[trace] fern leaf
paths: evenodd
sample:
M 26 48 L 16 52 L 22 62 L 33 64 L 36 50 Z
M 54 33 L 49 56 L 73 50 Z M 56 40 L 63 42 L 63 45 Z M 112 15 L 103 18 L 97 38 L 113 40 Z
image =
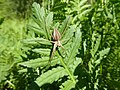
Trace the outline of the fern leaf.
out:
M 67 65 L 69 65 L 73 63 L 74 61 L 74 59 L 73 59 L 75 56 L 80 45 L 81 39 L 82 34 L 78 26 L 77 28 L 75 38 L 71 47 L 70 51 L 68 55 L 68 61 Z
M 35 18 L 38 18 L 40 22 L 43 21 L 44 21 L 45 12 L 43 7 L 39 7 L 41 6 L 37 3 L 35 2 L 31 5 L 33 6 L 32 10 L 34 15 L 37 17 Z
M 76 59 L 73 64 L 71 64 L 70 68 L 72 72 L 73 74 L 77 66 L 81 63 L 82 63 L 82 59 L 81 58 L 77 58 L 76 56 Z
M 40 58 L 28 61 L 20 63 L 18 64 L 25 67 L 34 68 L 39 67 L 43 67 L 49 64 L 49 57 L 42 57 L 44 58 Z M 51 62 L 51 66 L 52 66 L 58 63 L 58 59 L 53 59 Z
M 72 80 L 69 80 L 65 81 L 62 85 L 61 87 L 60 85 L 60 90 L 70 90 L 75 87 L 75 82 L 74 84 Z
M 48 29 L 50 29 L 51 24 L 53 19 L 53 13 L 52 12 L 48 13 L 48 16 L 46 17 L 46 14 L 43 7 L 40 7 L 40 5 L 34 2 L 33 5 L 32 11 L 33 13 L 33 17 L 32 15 L 33 20 L 37 23 L 35 24 L 38 24 L 41 29 L 42 30 L 46 33 L 45 34 L 46 39 L 50 40 L 50 34 L 48 33 L 50 33 Z M 44 19 L 46 18 L 46 20 Z
M 24 62 L 18 64 L 22 66 L 32 68 L 30 67 L 34 68 L 38 67 L 42 66 L 40 67 L 45 66 L 49 63 L 48 62 L 49 58 L 45 58 L 41 59 L 43 58 L 40 58 L 36 59 Z
M 35 23 L 39 26 L 39 28 L 45 32 L 44 29 L 43 25 L 44 26 L 45 26 L 43 22 L 39 20 L 38 19 L 38 18 L 33 15 L 32 18 Z M 45 35 L 46 37 L 46 32 Z M 41 25 L 41 23 L 42 23 L 42 24 Z
M 41 28 L 36 25 L 32 26 L 34 25 L 28 25 L 28 27 L 27 25 L 28 29 L 32 30 L 36 33 L 42 35 L 46 36 L 45 35 L 45 33 Z
M 49 56 L 50 55 L 50 51 L 52 50 L 48 49 L 45 49 L 39 48 L 41 49 L 32 49 L 32 51 L 37 53 L 42 54 Z
M 49 31 L 51 25 L 53 21 L 53 12 L 50 12 L 46 18 L 46 27 Z
M 62 37 L 64 37 L 64 35 L 66 32 L 71 20 L 70 17 L 70 16 L 66 18 L 62 24 L 60 30 Z
M 82 6 L 79 10 L 81 13 L 81 11 L 90 7 L 92 6 L 90 5 L 86 5 Z
M 79 4 L 79 6 L 80 6 L 84 5 L 87 1 L 88 0 L 81 0 Z
M 37 44 L 38 43 L 46 45 L 52 45 L 48 40 L 41 38 L 33 38 L 31 39 L 25 39 L 23 42 L 27 44 L 30 44 L 28 43 L 33 44 Z
M 88 9 L 84 11 L 77 16 L 79 17 L 77 18 L 82 19 L 83 15 L 85 15 L 93 9 Z
M 41 20 L 42 18 L 44 22 L 45 12 L 43 7 L 40 8 L 40 9 L 40 13 L 39 11 L 41 18 Z M 39 3 L 38 5 L 40 6 Z M 38 8 L 37 10 L 39 10 Z
M 75 26 L 71 26 L 66 32 L 62 40 L 64 41 L 67 40 L 71 39 L 72 36 L 73 38 L 73 33 L 75 30 Z M 63 41 L 63 43 L 64 43 L 64 42 Z M 66 43 L 66 42 L 65 41 L 65 43 Z
M 44 19 L 45 15 L 44 17 L 45 14 L 43 13 L 45 13 L 43 8 L 41 7 L 40 6 L 40 5 L 35 2 L 34 2 L 32 6 L 33 6 L 32 10 L 33 14 L 33 17 L 32 17 L 35 22 L 44 30 L 45 30 L 45 23 Z
M 66 70 L 62 67 L 56 67 L 58 68 L 53 68 L 53 69 L 48 71 L 44 73 L 39 77 L 37 78 L 35 82 L 37 83 L 37 85 L 41 87 L 43 85 L 47 83 L 51 83 L 50 84 L 54 82 L 55 81 L 56 81 L 60 78 L 69 74 L 66 73 Z
M 101 39 L 101 38 L 100 34 L 96 40 L 96 42 L 94 46 L 94 51 L 93 55 L 96 53 L 99 47 Z
M 92 45 L 91 54 L 93 58 L 98 49 L 100 44 L 101 36 L 96 34 L 95 31 L 92 36 Z M 94 38 L 97 36 L 99 38 Z
M 27 72 L 27 68 L 17 71 L 20 73 L 24 73 Z
M 80 0 L 73 0 L 75 1 L 70 1 L 72 5 L 71 4 L 71 9 L 69 11 L 70 14 L 73 14 L 73 18 L 72 22 L 73 24 L 76 20 L 78 23 L 77 19 L 81 20 L 82 21 L 87 13 L 91 11 L 91 7 L 89 6 L 92 6 L 87 4 L 87 0 L 83 0 L 79 1 Z M 77 15 L 74 15 L 75 14 Z
M 6 77 L 9 73 L 8 73 L 8 69 L 7 68 L 8 68 L 7 65 L 5 66 L 5 65 L 3 66 L 0 64 L 0 83 L 1 81 L 6 79 Z M 6 67 L 7 67 L 7 68 Z M 7 69 L 7 70 L 6 69 Z
M 109 53 L 110 48 L 107 48 L 105 49 L 101 51 L 100 50 L 97 56 L 99 55 L 99 60 L 98 58 L 95 62 L 96 67 L 99 63 L 100 65 L 101 60 L 105 57 L 105 55 Z

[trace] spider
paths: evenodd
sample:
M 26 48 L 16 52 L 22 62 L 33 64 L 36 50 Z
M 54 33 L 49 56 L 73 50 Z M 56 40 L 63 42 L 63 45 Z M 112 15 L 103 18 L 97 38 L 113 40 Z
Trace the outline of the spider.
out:
M 50 59 L 52 59 L 55 51 L 56 51 L 56 49 L 58 46 L 63 48 L 64 50 L 64 48 L 61 43 L 60 41 L 61 37 L 61 36 L 60 32 L 56 29 L 54 29 L 52 36 L 53 41 L 50 41 L 53 43 L 53 47 L 50 57 Z

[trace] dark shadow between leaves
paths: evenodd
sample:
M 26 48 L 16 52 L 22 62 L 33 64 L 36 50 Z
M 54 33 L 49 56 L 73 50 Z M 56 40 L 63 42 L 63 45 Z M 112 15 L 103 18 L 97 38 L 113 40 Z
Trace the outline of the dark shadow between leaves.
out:
M 86 87 L 86 90 L 90 90 L 89 87 L 90 78 L 88 73 L 86 71 L 84 67 L 84 66 L 79 64 L 75 70 L 74 75 L 77 76 L 79 77 L 77 77 L 78 81 L 76 84 L 75 89 L 78 90 Z M 73 90 L 73 89 L 72 88 L 72 90 Z

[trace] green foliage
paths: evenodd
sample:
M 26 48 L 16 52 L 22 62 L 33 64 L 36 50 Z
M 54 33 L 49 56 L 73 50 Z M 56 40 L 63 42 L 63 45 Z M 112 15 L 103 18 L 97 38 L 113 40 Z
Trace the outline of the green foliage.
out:
M 68 5 L 70 8 L 67 8 L 67 13 L 72 15 L 73 17 L 72 23 L 73 23 L 80 20 L 81 21 L 85 19 L 87 17 L 84 17 L 88 14 L 87 13 L 91 11 L 91 5 L 89 4 L 87 4 L 87 0 L 74 0 L 69 2 L 71 3 Z
M 111 49 L 107 34 L 110 32 L 106 30 L 107 31 L 97 30 L 100 28 L 98 24 L 98 22 L 101 26 L 101 22 L 99 14 L 103 15 L 105 14 L 101 14 L 102 12 L 103 11 L 98 12 L 94 12 L 99 8 L 104 8 L 103 4 L 99 4 L 103 6 L 101 7 L 94 5 L 93 9 L 91 9 L 91 5 L 83 5 L 88 2 L 86 1 L 81 0 L 83 1 L 73 1 L 72 0 L 70 4 L 67 5 L 71 5 L 70 10 L 72 11 L 68 14 L 75 15 L 75 18 L 71 19 L 71 17 L 67 17 L 62 23 L 62 24 L 58 22 L 56 23 L 53 19 L 53 13 L 39 6 L 39 4 L 35 3 L 33 5 L 33 15 L 32 17 L 35 23 L 31 23 L 34 24 L 31 26 L 30 24 L 29 28 L 30 32 L 34 34 L 33 35 L 31 39 L 26 39 L 24 43 L 28 44 L 29 47 L 33 47 L 31 49 L 32 53 L 37 53 L 39 56 L 36 57 L 31 60 L 24 62 L 18 64 L 29 68 L 33 68 L 35 69 L 39 67 L 38 72 L 40 71 L 40 77 L 38 73 L 38 75 L 37 79 L 35 81 L 40 87 L 45 89 L 44 85 L 48 84 L 47 83 L 51 84 L 55 82 L 59 83 L 59 87 L 66 90 L 69 89 L 69 90 L 73 88 L 78 89 L 105 89 L 105 85 L 103 86 L 102 75 L 104 72 L 103 67 L 104 69 L 104 63 L 106 59 L 107 61 L 107 56 L 109 56 Z M 50 63 L 49 60 L 50 52 L 52 44 L 50 42 L 53 29 L 55 28 L 57 27 L 60 32 L 62 36 L 62 43 L 65 49 L 65 51 L 64 51 L 60 48 L 58 48 L 56 52 L 52 61 Z M 105 11 L 105 12 L 108 17 L 104 16 L 107 19 L 112 19 L 110 15 L 111 15 L 108 11 L 106 6 Z M 65 72 L 64 74 L 60 76 L 60 72 L 58 68 L 62 68 Z M 72 24 L 76 22 L 78 24 L 74 25 L 70 25 L 72 20 Z M 90 13 L 91 16 L 86 16 L 87 13 Z M 103 29 L 108 28 L 105 26 L 103 26 Z M 81 74 L 79 73 L 79 69 L 80 67 Z M 78 21 L 81 25 L 79 27 Z M 82 29 L 83 34 L 82 36 L 81 31 Z M 64 78 L 67 77 L 66 81 Z M 97 17 L 97 13 L 99 13 L 98 15 Z M 55 77 L 56 75 L 56 78 L 52 78 Z M 80 10 L 78 8 L 79 6 Z M 81 22 L 79 22 L 80 19 Z M 97 21 L 100 20 L 100 22 Z M 85 25 L 88 24 L 88 26 Z M 89 85 L 86 84 L 89 83 Z M 103 42 L 106 41 L 105 43 Z M 87 79 L 82 79 L 85 78 Z
M 74 58 L 76 56 L 78 48 L 79 48 L 81 40 L 81 33 L 79 33 L 80 31 L 78 26 L 76 34 L 75 37 L 76 35 L 75 40 L 74 38 L 71 46 L 70 45 L 71 48 L 69 50 L 68 56 L 67 60 L 68 58 L 67 65 L 71 65 L 74 61 L 73 57 Z
M 57 1 L 59 0 L 53 0 L 51 1 L 50 12 L 51 10 L 54 14 L 54 20 L 61 21 L 62 20 L 63 21 L 66 17 L 66 8 L 68 5 L 68 3 L 62 0 Z M 49 3 L 48 5 L 50 5 Z M 48 10 L 49 10 L 49 9 L 48 8 Z
M 105 89 L 105 87 L 108 89 L 116 89 L 120 88 L 116 86 L 115 83 L 111 86 L 111 83 L 109 83 L 109 80 L 112 78 L 113 82 L 119 80 L 115 80 L 115 76 L 114 79 L 111 76 L 112 74 L 113 76 L 113 71 L 111 72 L 110 68 L 113 70 L 113 67 L 111 67 L 111 63 L 116 62 L 118 63 L 119 62 L 118 57 L 116 61 L 115 58 L 116 56 L 119 57 L 118 55 L 114 56 L 110 56 L 113 55 L 115 49 L 115 52 L 119 52 L 118 45 L 117 47 L 118 43 L 119 30 L 118 23 L 119 21 L 117 16 L 118 12 L 114 11 L 115 10 L 114 5 L 116 6 L 115 4 L 111 3 L 107 0 L 108 1 L 104 1 L 100 2 L 98 1 L 93 5 L 94 7 L 91 12 L 88 19 L 87 19 L 82 22 L 83 35 L 84 37 L 82 38 L 86 40 L 83 43 L 83 47 L 84 47 L 83 51 L 83 56 L 86 56 L 84 57 L 83 61 L 84 63 L 88 63 L 89 61 L 88 68 L 86 65 L 85 67 L 90 69 L 88 69 L 89 73 L 90 71 L 94 74 L 90 74 L 90 78 L 92 78 L 92 80 L 93 81 L 89 80 L 94 83 L 95 84 L 90 86 L 93 88 L 98 89 Z M 117 71 L 114 69 L 116 73 L 120 71 L 119 70 Z M 116 63 L 116 65 L 114 67 L 118 68 Z M 109 54 L 106 56 L 107 52 Z M 84 60 L 84 59 L 88 59 L 86 60 Z M 104 76 L 106 75 L 107 77 Z M 116 50 L 115 48 L 116 46 Z M 108 68 L 109 66 L 109 70 Z M 96 75 L 96 79 L 95 77 Z M 116 78 L 118 78 L 117 76 Z M 91 53 L 88 53 L 89 52 Z M 119 74 L 118 75 L 119 77 Z
M 88 61 L 89 73 L 91 74 L 92 78 L 91 77 L 91 82 L 93 82 L 94 86 L 93 84 L 94 89 L 100 89 L 98 88 L 99 82 L 99 78 L 98 77 L 100 73 L 100 67 L 101 61 L 104 57 L 105 59 L 105 57 L 108 53 L 110 49 L 111 48 L 107 48 L 98 52 L 97 53 L 100 43 L 101 37 L 98 35 L 94 33 L 93 32 L 92 39 L 92 48 L 91 51 L 90 49 L 91 53 L 92 58 L 91 56 L 89 63 Z
M 39 77 L 37 78 L 35 82 L 40 86 L 42 86 L 44 84 L 49 83 L 53 83 L 53 82 L 58 80 L 60 78 L 67 75 L 67 74 L 64 68 L 62 67 L 56 67 L 58 68 L 53 68 L 53 69 L 46 72 Z
M 0 8 L 1 6 L 0 11 L 0 18 L 9 17 L 12 15 L 13 17 L 15 14 L 16 13 L 12 11 L 16 8 L 13 8 L 16 6 L 15 3 L 9 0 L 1 0 L 0 3 Z
M 65 81 L 62 85 L 63 86 L 60 86 L 61 89 L 59 90 L 70 90 L 70 89 L 75 87 L 75 84 L 72 82 L 74 81 L 69 80 Z
M 51 62 L 50 61 L 51 68 L 54 68 L 51 70 L 47 70 L 43 68 L 42 71 L 46 72 L 44 73 L 43 73 L 37 78 L 35 82 L 40 86 L 41 86 L 47 83 L 54 83 L 52 82 L 57 81 L 62 77 L 67 76 L 69 78 L 68 83 L 70 83 L 72 84 L 73 82 L 73 86 L 71 87 L 72 89 L 74 85 L 75 87 L 76 79 L 75 81 L 75 76 L 73 75 L 74 71 L 77 66 L 74 65 L 75 56 L 76 56 L 78 49 L 80 45 L 81 40 L 81 35 L 82 35 L 80 30 L 79 27 L 72 26 L 70 27 L 69 28 L 70 18 L 71 17 L 67 18 L 66 19 L 61 25 L 63 26 L 60 26 L 60 31 L 62 35 L 63 39 L 63 42 L 66 38 L 67 42 L 63 45 L 65 48 L 65 52 L 64 52 L 60 49 L 57 50 L 61 52 L 56 52 L 56 54 Z M 53 21 L 53 16 L 52 12 L 47 13 L 47 11 L 45 12 L 43 7 L 40 7 L 40 5 L 36 3 L 34 3 L 33 6 L 33 19 L 39 27 L 37 28 L 41 28 L 39 30 L 45 34 L 39 33 L 34 32 L 42 37 L 40 38 L 33 37 L 35 38 L 33 39 L 25 40 L 25 43 L 28 42 L 28 44 L 31 43 L 31 45 L 35 45 L 33 46 L 44 44 L 45 46 L 46 47 L 41 47 L 41 49 L 35 48 L 36 49 L 32 49 L 32 51 L 40 54 L 40 58 L 34 59 L 26 62 L 18 63 L 23 66 L 35 68 L 36 67 L 44 67 L 49 65 L 49 59 L 51 46 L 53 44 L 47 44 L 50 43 L 51 37 L 51 33 L 50 29 L 51 29 L 55 28 L 50 26 L 53 26 L 51 25 Z M 70 38 L 66 36 L 70 33 L 67 31 L 70 31 L 72 35 L 71 34 L 71 38 Z M 57 66 L 56 68 L 51 67 L 54 65 L 51 64 L 57 64 Z M 73 35 L 74 31 L 75 33 L 75 38 Z M 79 63 L 75 65 L 79 65 L 80 62 L 78 60 Z M 28 28 L 32 30 L 34 28 Z M 43 49 L 44 51 L 44 53 L 43 54 L 42 51 Z M 59 53 L 63 52 L 63 55 Z M 65 86 L 67 84 L 64 84 L 65 88 L 67 87 Z M 45 51 L 50 51 L 48 52 L 45 53 Z M 62 67 L 59 67 L 59 65 L 61 66 L 62 64 Z M 67 44 L 69 44 L 69 46 L 68 46 Z M 67 49 L 66 46 L 66 44 L 67 45 Z M 72 80 L 72 83 L 70 81 Z M 49 16 L 49 20 L 48 18 Z M 33 31 L 35 31 L 34 29 Z M 67 81 L 65 82 L 67 83 Z M 47 42 L 44 42 L 45 41 Z
M 6 80 L 6 84 L 7 82 L 11 82 L 7 77 L 9 74 L 10 76 L 12 72 L 11 72 L 13 68 L 14 68 L 16 63 L 22 61 L 22 59 L 20 55 L 23 55 L 24 57 L 24 53 L 23 53 L 20 48 L 22 48 L 22 44 L 21 41 L 25 35 L 23 27 L 24 27 L 24 22 L 20 22 L 22 23 L 18 24 L 19 21 L 15 19 L 13 21 L 9 20 L 4 20 L 6 21 L 2 23 L 0 27 L 0 44 L 1 42 L 0 46 L 1 50 L 0 48 L 0 77 L 1 75 L 0 80 L 1 85 L 3 84 L 3 80 Z M 10 24 L 12 25 L 9 25 Z
M 24 20 L 20 21 L 15 19 L 10 20 L 6 20 L 4 14 L 8 10 L 9 6 L 3 6 L 7 10 L 1 9 L 0 14 L 2 16 L 0 20 L 0 53 L 0 89 L 24 90 L 76 90 L 119 90 L 120 88 L 119 84 L 120 84 L 120 51 L 120 32 L 119 27 L 120 17 L 120 8 L 119 10 L 120 5 L 119 0 L 113 1 L 115 0 L 58 0 L 40 0 L 36 1 L 41 3 L 39 4 L 33 0 L 23 1 L 25 0 L 18 1 L 14 0 L 14 1 L 8 0 L 11 6 L 10 13 L 14 8 L 16 12 L 16 7 L 19 7 L 18 11 L 24 16 L 31 15 L 25 13 L 29 12 L 31 6 L 32 8 L 31 10 L 32 14 L 29 18 L 29 22 Z M 56 29 L 60 32 L 61 36 L 60 41 L 64 49 L 58 46 L 57 47 L 52 59 L 50 59 L 52 50 L 54 45 L 52 35 L 54 29 Z M 3 0 L 1 2 L 8 3 Z M 28 24 L 26 29 L 26 22 Z M 15 2 L 18 4 L 14 5 Z M 9 15 L 7 16 L 11 15 L 8 11 Z M 0 6 L 2 5 L 0 2 Z

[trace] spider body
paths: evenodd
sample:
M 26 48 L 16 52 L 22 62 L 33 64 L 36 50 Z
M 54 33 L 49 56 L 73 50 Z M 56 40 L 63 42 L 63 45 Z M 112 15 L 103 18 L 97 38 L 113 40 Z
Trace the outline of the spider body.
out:
M 56 29 L 54 29 L 52 37 L 53 39 L 52 44 L 53 42 L 53 47 L 52 52 L 50 58 L 52 59 L 57 46 L 62 47 L 63 49 L 63 47 L 60 41 L 61 37 L 61 36 L 60 32 Z

